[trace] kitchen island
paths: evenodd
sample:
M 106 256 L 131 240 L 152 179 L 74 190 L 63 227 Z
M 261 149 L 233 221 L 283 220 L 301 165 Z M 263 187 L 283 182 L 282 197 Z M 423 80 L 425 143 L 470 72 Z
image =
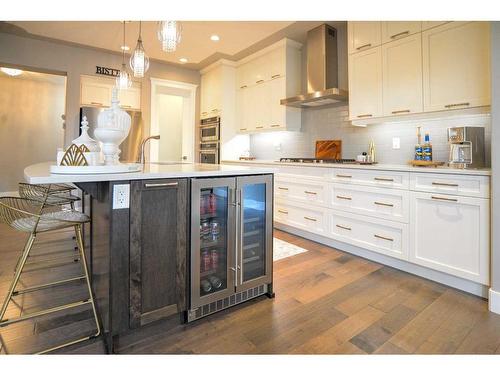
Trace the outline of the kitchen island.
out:
M 272 212 L 273 169 L 199 164 L 147 163 L 141 172 L 110 174 L 78 175 L 50 174 L 50 163 L 41 163 L 27 167 L 24 172 L 26 181 L 34 184 L 73 183 L 82 190 L 83 211 L 91 216 L 91 223 L 84 228 L 85 244 L 97 306 L 105 339 L 110 351 L 115 351 L 135 340 L 161 330 L 166 330 L 262 295 L 273 296 L 272 281 Z

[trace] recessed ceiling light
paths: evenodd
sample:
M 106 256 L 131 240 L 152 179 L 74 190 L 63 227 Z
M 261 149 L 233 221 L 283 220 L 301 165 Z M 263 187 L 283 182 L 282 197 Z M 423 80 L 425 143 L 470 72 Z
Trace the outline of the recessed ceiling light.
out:
M 213 41 L 219 41 L 220 39 L 220 37 L 219 36 L 214 34 L 215 35 L 211 35 L 210 39 Z
M 182 63 L 187 63 L 188 61 L 188 59 L 186 58 L 181 58 L 178 60 Z
M 18 76 L 22 74 L 23 72 L 23 71 L 19 69 L 15 69 L 11 68 L 1 67 L 0 70 L 4 73 L 10 76 Z
M 130 49 L 130 47 L 125 45 L 123 45 L 122 47 L 121 45 L 121 50 L 125 51 L 129 51 Z

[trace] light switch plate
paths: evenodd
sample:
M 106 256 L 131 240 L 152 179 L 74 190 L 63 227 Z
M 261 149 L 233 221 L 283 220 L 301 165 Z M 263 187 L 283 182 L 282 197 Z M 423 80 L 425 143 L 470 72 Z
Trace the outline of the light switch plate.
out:
M 129 208 L 130 192 L 130 185 L 128 184 L 118 184 L 113 186 L 113 209 L 122 209 Z
M 395 149 L 400 149 L 400 138 L 398 137 L 393 137 L 392 140 L 392 148 Z

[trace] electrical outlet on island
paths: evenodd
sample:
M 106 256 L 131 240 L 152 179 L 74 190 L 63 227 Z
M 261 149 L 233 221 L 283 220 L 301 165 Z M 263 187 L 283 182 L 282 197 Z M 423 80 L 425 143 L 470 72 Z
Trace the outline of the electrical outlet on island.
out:
M 130 190 L 130 185 L 128 184 L 118 184 L 113 186 L 113 209 L 122 209 L 129 208 Z

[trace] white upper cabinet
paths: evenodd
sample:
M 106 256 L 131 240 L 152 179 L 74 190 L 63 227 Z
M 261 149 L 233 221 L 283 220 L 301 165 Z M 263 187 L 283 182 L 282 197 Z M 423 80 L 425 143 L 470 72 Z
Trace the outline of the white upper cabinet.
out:
M 111 105 L 112 91 L 115 85 L 115 79 L 87 76 L 82 76 L 80 83 L 80 102 L 81 106 L 109 107 Z M 133 82 L 131 88 L 127 89 L 118 90 L 118 96 L 120 103 L 120 107 L 127 109 L 140 110 L 141 106 L 141 85 L 137 82 Z
M 422 26 L 420 21 L 389 21 L 387 22 L 382 22 L 381 29 L 381 33 L 382 43 L 385 43 L 412 35 L 421 31 L 421 26 Z
M 381 22 L 377 22 L 371 21 L 367 22 L 361 21 L 348 22 L 348 48 L 349 54 L 355 53 L 363 50 L 375 47 L 381 44 Z
M 416 34 L 406 38 L 382 45 L 383 109 L 383 116 L 392 116 L 422 112 L 423 108 L 422 87 L 422 71 L 421 34 Z
M 422 21 L 422 31 L 424 31 L 434 27 L 436 27 L 449 22 L 450 21 Z
M 423 60 L 424 111 L 433 111 L 483 106 L 490 105 L 490 30 L 488 22 L 451 22 L 428 30 L 422 33 Z
M 201 118 L 211 117 L 220 114 L 222 105 L 223 86 L 222 73 L 222 67 L 219 66 L 202 74 L 201 79 Z
M 382 69 L 381 46 L 357 53 L 349 56 L 349 115 L 350 119 L 367 119 L 382 116 Z
M 292 108 L 281 105 L 279 100 L 300 94 L 301 90 L 301 45 L 288 39 L 283 40 L 240 61 L 236 70 L 237 103 L 236 112 L 237 122 L 236 131 L 243 133 L 273 130 L 296 130 L 301 128 L 301 110 L 297 108 Z

